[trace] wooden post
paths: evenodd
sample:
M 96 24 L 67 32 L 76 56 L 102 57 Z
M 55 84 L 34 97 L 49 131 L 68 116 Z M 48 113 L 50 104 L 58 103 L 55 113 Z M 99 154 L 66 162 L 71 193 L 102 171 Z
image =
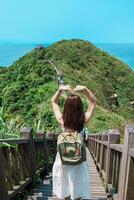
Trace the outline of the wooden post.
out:
M 42 139 L 44 140 L 45 132 L 42 130 L 38 130 L 37 134 L 37 138 Z
M 118 129 L 113 129 L 112 131 L 112 129 L 108 131 L 108 139 L 107 148 L 106 163 L 106 181 L 105 179 L 106 183 L 106 186 L 105 184 L 107 190 L 109 177 L 110 170 L 109 172 L 110 168 L 110 144 L 115 144 L 119 143 L 120 138 L 120 134 Z
M 92 153 L 93 151 L 93 139 L 92 141 L 93 138 L 91 134 L 90 136 L 91 140 L 90 141 L 89 149 L 90 149 Z
M 33 139 L 33 137 L 32 128 L 29 128 L 25 127 L 20 130 L 20 134 L 21 138 L 28 139 L 29 139 L 29 153 L 28 151 L 29 155 L 31 169 L 31 173 L 32 183 L 33 187 L 35 185 L 36 177 L 36 166 L 35 151 L 35 145 Z
M 134 199 L 134 193 L 133 191 L 133 196 L 130 197 L 132 198 L 126 199 L 125 196 L 125 191 L 126 189 L 127 191 L 127 187 L 125 190 L 127 177 L 127 173 L 128 161 L 128 154 L 129 148 L 130 148 L 134 147 L 134 125 L 126 125 L 125 128 L 124 145 L 122 157 L 120 170 L 119 185 L 118 196 L 118 200 L 129 200 Z
M 43 139 L 43 145 L 44 159 L 46 174 L 48 173 L 48 149 L 47 145 L 45 132 L 43 130 L 39 130 L 37 133 L 37 137 Z
M 20 137 L 24 139 L 30 139 L 32 134 L 32 128 L 25 127 L 21 129 L 20 130 Z
M 95 157 L 96 144 L 95 139 L 96 141 L 96 133 L 93 137 L 94 141 L 93 139 L 93 149 L 94 159 Z
M 100 133 L 98 136 L 97 149 L 96 156 L 96 160 L 97 164 L 99 161 L 100 149 L 100 145 L 99 141 L 101 141 L 102 135 Z
M 98 142 L 98 138 L 99 134 L 98 134 L 96 135 L 95 136 L 95 152 L 94 150 L 95 160 L 97 164 L 96 156 L 97 158 L 97 150 Z
M 103 132 L 102 135 L 102 141 L 100 151 L 100 171 L 104 170 L 103 169 L 104 164 L 103 161 L 103 154 L 104 144 L 103 143 L 105 140 L 106 142 L 108 137 L 106 132 Z
M 125 194 L 124 197 L 125 195 L 124 199 L 127 200 L 133 200 L 134 198 L 134 156 L 133 158 L 129 156 L 128 161 L 127 173 L 126 178 Z
M 3 160 L 3 153 L 1 147 L 0 149 L 0 200 L 8 200 L 9 198 L 8 197 L 8 193 L 6 185 L 6 179 L 4 171 Z

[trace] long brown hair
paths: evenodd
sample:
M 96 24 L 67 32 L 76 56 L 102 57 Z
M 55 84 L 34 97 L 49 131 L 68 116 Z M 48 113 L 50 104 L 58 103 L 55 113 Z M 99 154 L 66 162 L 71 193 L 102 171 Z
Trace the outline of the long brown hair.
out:
M 84 115 L 83 104 L 81 99 L 78 95 L 74 94 L 73 94 L 67 98 L 64 105 L 63 114 L 63 116 L 64 126 L 66 130 L 66 128 L 75 130 L 80 131 L 83 129 L 84 123 Z

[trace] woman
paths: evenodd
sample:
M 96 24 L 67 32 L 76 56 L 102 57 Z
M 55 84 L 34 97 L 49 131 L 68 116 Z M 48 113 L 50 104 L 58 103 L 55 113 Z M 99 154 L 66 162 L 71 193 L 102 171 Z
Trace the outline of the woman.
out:
M 56 93 L 52 99 L 52 104 L 55 116 L 59 124 L 68 132 L 73 132 L 77 131 L 80 132 L 83 128 L 85 124 L 89 122 L 95 107 L 96 103 L 96 99 L 94 95 L 89 89 L 84 86 L 79 85 L 74 88 L 76 89 L 72 89 L 69 85 L 65 86 L 61 85 Z M 80 164 L 75 166 L 67 165 L 63 165 L 58 151 L 56 157 L 53 167 L 53 193 L 60 199 L 70 200 L 70 198 L 73 199 L 80 200 L 81 198 L 88 199 L 90 198 L 89 189 L 89 182 L 88 171 L 87 162 L 85 161 Z M 69 96 L 66 100 L 64 105 L 63 114 L 60 111 L 58 104 L 58 100 L 60 96 L 63 91 L 70 91 L 72 95 Z M 88 99 L 89 103 L 89 105 L 87 110 L 84 114 L 82 101 L 81 99 L 77 94 L 77 92 L 83 92 Z

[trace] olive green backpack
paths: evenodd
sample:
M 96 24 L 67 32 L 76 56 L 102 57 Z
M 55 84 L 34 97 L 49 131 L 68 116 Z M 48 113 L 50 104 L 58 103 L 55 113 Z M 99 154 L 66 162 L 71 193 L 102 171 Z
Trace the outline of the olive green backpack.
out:
M 86 161 L 86 148 L 84 143 L 83 138 L 81 134 L 76 132 L 66 132 L 59 135 L 57 141 L 57 148 L 59 152 L 62 162 L 65 165 L 76 165 L 80 164 L 84 161 Z

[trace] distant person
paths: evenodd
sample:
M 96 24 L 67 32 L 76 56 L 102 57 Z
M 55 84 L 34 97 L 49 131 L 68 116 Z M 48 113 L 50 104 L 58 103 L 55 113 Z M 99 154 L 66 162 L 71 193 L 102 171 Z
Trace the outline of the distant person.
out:
M 134 100 L 130 101 L 130 103 L 134 109 L 134 101 L 132 101 Z
M 62 73 L 58 72 L 57 75 L 58 85 L 61 86 L 59 85 L 64 85 L 63 76 L 62 78 Z
M 89 134 L 89 131 L 87 127 L 84 127 L 80 132 L 80 134 L 83 136 L 84 140 L 85 144 L 86 142 L 86 147 L 87 145 L 88 138 Z
M 55 116 L 59 124 L 63 127 L 64 127 L 65 131 L 69 132 L 72 134 L 75 132 L 79 132 L 83 130 L 84 125 L 88 123 L 89 122 L 96 105 L 96 99 L 94 95 L 89 89 L 84 86 L 79 85 L 78 87 L 77 85 L 73 91 L 70 86 L 61 85 L 56 93 L 52 99 L 52 104 Z M 75 165 L 64 165 L 61 160 L 61 158 L 59 152 L 57 152 L 56 158 L 54 163 L 52 172 L 53 174 L 53 192 L 58 198 L 68 200 L 73 199 L 80 200 L 81 198 L 88 199 L 90 198 L 89 187 L 89 178 L 87 161 L 83 161 L 81 164 Z M 62 114 L 59 108 L 58 101 L 58 100 L 60 96 L 63 91 L 69 91 L 73 94 L 69 95 L 65 101 L 63 112 Z M 89 105 L 87 110 L 84 114 L 83 108 L 83 104 L 81 99 L 76 93 L 79 92 L 83 92 L 88 99 L 89 103 Z
M 109 99 L 111 100 L 112 106 L 112 107 L 116 109 L 120 107 L 119 106 L 118 95 L 116 93 L 112 93 L 114 94 L 110 96 Z

